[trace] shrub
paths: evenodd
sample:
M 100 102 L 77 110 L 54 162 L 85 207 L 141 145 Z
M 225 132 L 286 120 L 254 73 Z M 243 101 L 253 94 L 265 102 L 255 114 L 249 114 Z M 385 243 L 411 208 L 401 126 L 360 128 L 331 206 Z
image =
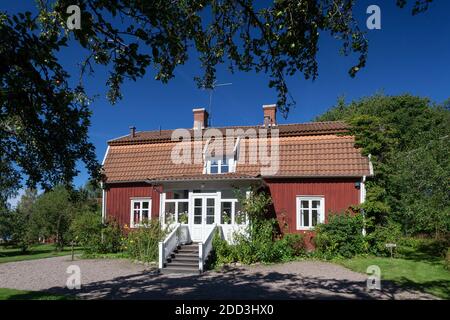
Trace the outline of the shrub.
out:
M 101 233 L 103 226 L 102 227 L 101 214 L 98 212 L 94 212 L 86 210 L 79 213 L 75 215 L 74 219 L 71 224 L 70 230 L 72 237 L 77 244 L 83 247 L 86 253 L 97 253 L 98 244 L 101 240 Z
M 113 220 L 108 221 L 104 226 L 102 223 L 100 213 L 87 210 L 77 214 L 71 224 L 70 230 L 73 238 L 79 245 L 83 246 L 85 253 L 90 254 L 101 253 L 99 254 L 116 253 L 122 251 L 122 231 L 118 223 Z
M 269 220 L 255 221 L 252 236 L 249 236 L 248 232 L 244 234 L 236 233 L 233 237 L 235 243 L 231 245 L 221 238 L 219 234 L 216 234 L 213 240 L 213 247 L 216 260 L 216 264 L 220 265 L 235 262 L 240 262 L 246 264 L 257 263 L 255 262 L 271 263 L 291 260 L 304 253 L 304 245 L 303 236 L 296 234 L 287 234 L 279 240 L 275 233 L 275 224 L 278 222 L 274 219 Z
M 357 214 L 353 215 L 348 213 L 343 213 L 341 214 L 334 214 L 330 215 L 327 224 L 321 224 L 315 227 L 316 234 L 314 241 L 317 251 L 325 258 L 341 257 L 350 258 L 358 254 L 367 253 L 367 242 L 362 233 L 363 225 L 363 219 L 361 215 Z
M 115 253 L 119 252 L 123 250 L 123 232 L 118 222 L 114 220 L 109 220 L 101 230 L 101 240 L 97 252 L 102 253 Z
M 270 196 L 263 192 L 258 193 L 255 189 L 249 197 L 240 198 L 243 210 L 247 215 L 249 219 L 249 224 L 245 233 L 236 232 L 233 236 L 233 245 L 228 244 L 225 240 L 221 239 L 219 234 L 216 234 L 213 240 L 213 245 L 216 264 L 220 265 L 235 262 L 240 262 L 246 264 L 258 262 L 270 263 L 291 260 L 296 256 L 304 253 L 304 244 L 301 235 L 286 235 L 280 239 L 278 232 L 278 221 L 275 219 L 267 219 L 268 206 L 272 203 Z
M 236 262 L 237 260 L 235 252 L 235 246 L 228 244 L 228 242 L 221 237 L 219 232 L 216 232 L 213 238 L 213 255 L 211 260 L 217 265 L 230 264 L 228 263 Z
M 167 234 L 167 230 L 162 228 L 157 218 L 142 222 L 142 226 L 130 231 L 127 238 L 125 247 L 130 257 L 142 262 L 152 262 L 157 260 L 158 256 L 158 245 L 159 241 L 163 240 L 166 234 Z
M 399 244 L 400 242 L 399 253 L 405 256 L 409 256 L 422 257 L 423 259 L 436 258 L 442 259 L 446 257 L 447 251 L 450 245 L 450 240 L 447 235 L 446 237 L 434 238 L 430 238 L 404 237 L 400 239 Z
M 298 234 L 285 234 L 283 238 L 275 243 L 281 251 L 282 255 L 282 260 L 287 261 L 291 260 L 295 257 L 298 257 L 304 255 L 306 251 L 305 244 L 304 240 L 302 235 Z
M 401 232 L 401 228 L 398 224 L 390 223 L 385 226 L 376 226 L 373 232 L 369 233 L 367 237 L 369 244 L 369 249 L 370 253 L 377 255 L 381 255 L 390 256 L 390 251 L 386 247 L 386 243 L 395 243 L 399 247 L 402 236 Z

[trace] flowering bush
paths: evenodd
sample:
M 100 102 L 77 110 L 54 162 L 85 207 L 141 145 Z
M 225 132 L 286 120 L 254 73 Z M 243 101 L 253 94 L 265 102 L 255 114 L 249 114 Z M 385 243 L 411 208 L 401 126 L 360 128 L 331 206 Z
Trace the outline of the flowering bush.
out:
M 159 241 L 163 240 L 167 233 L 167 229 L 163 229 L 158 219 L 151 219 L 142 222 L 141 226 L 129 232 L 128 237 L 125 241 L 125 249 L 129 256 L 132 258 L 142 262 L 152 262 L 157 260 L 158 254 L 158 245 Z
M 251 196 L 242 201 L 243 205 L 242 215 L 236 216 L 236 222 L 241 223 L 245 222 L 245 215 L 243 212 L 247 213 L 249 217 L 249 222 L 245 233 L 235 233 L 233 236 L 233 245 L 228 244 L 217 232 L 213 240 L 213 243 L 216 265 L 238 262 L 249 264 L 259 262 L 270 263 L 291 260 L 304 253 L 304 242 L 301 235 L 288 234 L 281 236 L 277 231 L 278 221 L 275 219 L 266 219 L 267 206 L 271 204 L 271 198 L 264 193 L 253 193 Z

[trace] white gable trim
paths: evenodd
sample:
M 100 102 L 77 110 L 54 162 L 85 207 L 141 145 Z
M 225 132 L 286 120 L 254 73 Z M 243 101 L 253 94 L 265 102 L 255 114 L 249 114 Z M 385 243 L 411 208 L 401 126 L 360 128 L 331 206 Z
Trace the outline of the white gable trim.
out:
M 106 158 L 109 152 L 110 146 L 108 145 L 103 159 L 101 165 L 102 163 L 102 167 L 104 165 Z

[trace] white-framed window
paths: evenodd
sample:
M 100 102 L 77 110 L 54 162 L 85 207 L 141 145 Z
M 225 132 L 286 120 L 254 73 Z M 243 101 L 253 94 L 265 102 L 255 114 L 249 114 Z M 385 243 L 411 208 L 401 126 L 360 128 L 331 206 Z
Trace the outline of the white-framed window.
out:
M 189 218 L 188 211 L 189 213 L 189 190 L 172 190 L 164 193 L 164 202 L 163 206 L 164 214 L 164 223 L 167 224 L 175 223 L 188 224 Z
M 314 228 L 318 224 L 324 222 L 325 218 L 325 201 L 323 196 L 297 196 L 296 201 L 296 220 L 297 230 L 309 230 Z
M 207 160 L 206 163 L 206 173 L 209 174 L 221 174 L 235 172 L 235 162 L 233 157 L 225 157 L 221 158 L 212 158 Z
M 130 227 L 133 228 L 138 227 L 141 223 L 142 221 L 151 219 L 151 206 L 152 202 L 151 198 L 133 198 L 135 199 L 131 199 L 131 208 Z
M 247 216 L 241 208 L 241 204 L 238 200 L 236 190 L 230 189 L 225 189 L 220 192 L 221 197 L 220 200 L 220 224 L 223 225 L 231 224 L 234 225 L 243 225 L 247 223 Z

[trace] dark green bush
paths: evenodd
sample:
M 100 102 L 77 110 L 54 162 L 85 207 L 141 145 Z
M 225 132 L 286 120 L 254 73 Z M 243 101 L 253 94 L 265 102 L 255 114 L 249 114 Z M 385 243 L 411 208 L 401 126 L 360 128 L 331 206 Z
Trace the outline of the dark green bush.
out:
M 109 221 L 105 224 L 102 224 L 100 212 L 85 211 L 76 215 L 71 224 L 70 231 L 75 242 L 83 247 L 85 253 L 90 254 L 101 253 L 99 254 L 112 253 L 116 253 L 122 251 L 122 242 L 123 238 L 122 231 L 118 223 L 113 220 Z
M 408 258 L 423 259 L 432 259 L 436 258 L 441 259 L 446 257 L 447 251 L 450 246 L 450 239 L 448 237 L 430 238 L 406 237 L 402 237 L 399 241 L 399 254 L 404 257 Z
M 305 244 L 304 240 L 302 235 L 298 234 L 285 234 L 282 239 L 275 242 L 275 247 L 279 252 L 281 256 L 281 261 L 289 261 L 297 257 L 304 255 L 306 251 Z
M 296 234 L 287 234 L 279 240 L 275 232 L 275 226 L 277 222 L 275 219 L 253 221 L 253 230 L 243 234 L 234 234 L 234 243 L 231 245 L 221 238 L 219 234 L 216 234 L 213 240 L 214 253 L 217 265 L 228 264 L 228 263 L 237 262 L 248 264 L 259 262 L 267 263 L 271 263 L 291 260 L 305 252 L 304 247 L 303 236 Z
M 123 250 L 123 232 L 119 224 L 114 220 L 107 222 L 103 228 L 101 234 L 101 241 L 97 252 L 102 253 L 115 253 L 119 252 Z
M 367 239 L 369 243 L 369 252 L 376 255 L 383 256 L 389 256 L 390 252 L 388 248 L 386 248 L 386 243 L 393 243 L 397 245 L 397 249 L 393 250 L 398 250 L 402 236 L 401 230 L 401 226 L 391 223 L 384 226 L 376 226 L 373 232 L 367 235 Z
M 249 264 L 259 262 L 270 263 L 291 260 L 304 252 L 304 244 L 301 235 L 286 235 L 280 239 L 278 232 L 278 221 L 275 219 L 267 219 L 268 206 L 272 203 L 270 196 L 266 193 L 253 190 L 250 196 L 240 198 L 243 210 L 249 218 L 249 224 L 245 233 L 235 233 L 233 236 L 233 244 L 231 245 L 221 238 L 219 234 L 216 234 L 213 240 L 213 245 L 216 265 L 238 262 Z
M 317 252 L 325 258 L 341 257 L 350 258 L 359 254 L 367 253 L 368 243 L 362 233 L 363 227 L 363 220 L 362 216 L 358 214 L 343 213 L 341 214 L 334 214 L 330 215 L 327 224 L 321 224 L 315 227 L 316 235 L 314 241 Z
M 92 253 L 96 253 L 98 246 L 98 244 L 101 240 L 101 232 L 103 227 L 101 219 L 101 215 L 99 212 L 87 211 L 83 211 L 76 214 L 72 222 L 70 227 L 70 231 L 75 242 L 79 245 L 83 247 L 85 252 L 90 254 Z
M 237 261 L 236 255 L 234 250 L 235 246 L 228 244 L 227 241 L 222 238 L 219 232 L 216 232 L 213 239 L 213 254 L 212 258 L 213 264 L 220 265 L 232 263 Z

